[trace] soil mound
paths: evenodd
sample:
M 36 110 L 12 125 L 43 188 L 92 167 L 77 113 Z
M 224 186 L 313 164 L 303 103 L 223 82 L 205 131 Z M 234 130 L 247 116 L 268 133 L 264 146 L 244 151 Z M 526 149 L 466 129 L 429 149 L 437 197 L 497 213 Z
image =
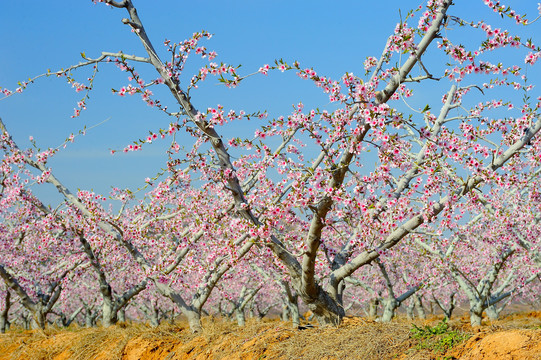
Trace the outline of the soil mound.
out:
M 457 358 L 464 360 L 489 360 L 493 359 L 504 360 L 537 360 L 541 359 L 541 330 L 509 330 L 489 334 L 483 337 L 479 335 L 471 338 L 463 345 L 463 349 L 458 354 Z

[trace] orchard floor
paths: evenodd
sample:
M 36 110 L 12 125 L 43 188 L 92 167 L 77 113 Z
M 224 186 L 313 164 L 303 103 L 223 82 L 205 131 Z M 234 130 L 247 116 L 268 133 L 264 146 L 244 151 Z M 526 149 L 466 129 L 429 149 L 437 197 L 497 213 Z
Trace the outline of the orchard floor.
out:
M 24 331 L 12 330 L 0 336 L 0 360 L 75 359 L 173 360 L 181 359 L 367 359 L 465 359 L 469 360 L 492 359 L 502 360 L 513 359 L 541 359 L 541 311 L 508 315 L 497 322 L 486 322 L 482 328 L 471 328 L 465 318 L 452 320 L 448 326 L 437 318 L 414 322 L 398 319 L 389 324 L 382 324 L 362 318 L 346 318 L 343 324 L 338 327 L 324 328 L 314 327 L 301 330 L 292 328 L 290 324 L 276 320 L 255 321 L 250 319 L 244 328 L 240 329 L 232 322 L 207 317 L 203 322 L 205 330 L 202 334 L 192 334 L 185 324 L 164 324 L 155 329 L 142 325 L 118 325 L 108 329 L 90 328 L 48 329 L 44 331 Z

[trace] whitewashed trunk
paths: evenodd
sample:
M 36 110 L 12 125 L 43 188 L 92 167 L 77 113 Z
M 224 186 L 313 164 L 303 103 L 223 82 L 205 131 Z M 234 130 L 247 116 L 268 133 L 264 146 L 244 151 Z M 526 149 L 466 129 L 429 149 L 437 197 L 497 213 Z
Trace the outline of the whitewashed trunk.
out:
M 369 318 L 374 319 L 378 318 L 377 317 L 379 304 L 380 304 L 379 300 L 376 298 L 372 298 L 369 303 Z
M 381 319 L 382 322 L 390 322 L 394 316 L 395 315 L 395 311 L 399 304 L 394 298 L 390 298 L 392 299 L 386 299 L 384 302 L 384 312 Z
M 117 316 L 116 312 L 113 308 L 113 306 L 111 302 L 106 300 L 105 298 L 103 303 L 102 310 L 102 326 L 105 327 L 109 327 L 117 323 Z
M 243 327 L 245 326 L 245 316 L 244 309 L 240 309 L 236 308 L 235 311 L 235 316 L 238 326 Z
M 291 304 L 290 310 L 291 318 L 293 325 L 293 327 L 298 327 L 300 324 L 300 316 L 299 309 L 297 304 Z
M 195 311 L 189 311 L 185 309 L 183 309 L 183 313 L 187 318 L 190 328 L 193 333 L 199 333 L 203 330 L 201 322 L 201 314 Z
M 126 322 L 126 318 L 125 307 L 122 307 L 118 312 L 118 321 L 121 322 Z
M 92 316 L 92 311 L 88 309 L 85 309 L 84 317 L 85 321 L 85 327 L 89 328 L 95 326 L 94 319 L 93 314 Z
M 411 320 L 414 318 L 414 310 L 415 304 L 413 302 L 413 298 L 407 307 L 406 310 L 407 318 Z
M 473 304 L 472 304 L 470 299 L 470 322 L 471 326 L 481 326 L 482 318 L 482 314 L 485 309 L 480 301 L 478 301 Z
M 282 307 L 282 311 L 280 317 L 283 322 L 284 320 L 284 322 L 289 320 L 289 316 L 290 310 L 288 305 L 286 304 L 285 303 Z
M 493 306 L 489 306 L 486 310 L 486 313 L 489 319 L 495 321 L 493 320 L 498 320 L 499 316 L 499 314 L 494 305 L 491 305 Z
M 158 327 L 160 323 L 159 312 L 159 311 L 157 308 L 153 307 L 150 311 L 150 318 L 151 326 L 154 327 Z
M 422 303 L 421 297 L 416 294 L 413 294 L 412 296 L 413 298 L 415 309 L 419 318 L 422 319 L 426 319 L 426 313 L 424 307 Z
M 32 315 L 31 326 L 32 329 L 45 329 L 46 321 L 46 316 L 41 309 L 38 308 Z

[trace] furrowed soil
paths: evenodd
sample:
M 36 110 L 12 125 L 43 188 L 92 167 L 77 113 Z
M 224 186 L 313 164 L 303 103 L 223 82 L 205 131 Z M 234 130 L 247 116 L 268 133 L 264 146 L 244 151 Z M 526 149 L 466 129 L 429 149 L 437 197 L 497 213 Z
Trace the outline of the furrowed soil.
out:
M 541 359 L 541 311 L 509 315 L 495 322 L 485 321 L 481 328 L 472 328 L 465 317 L 445 323 L 436 317 L 423 321 L 408 321 L 401 318 L 386 325 L 363 318 L 349 317 L 338 327 L 308 327 L 306 321 L 302 329 L 294 328 L 288 323 L 275 320 L 249 320 L 244 328 L 239 328 L 235 323 L 217 318 L 207 318 L 203 319 L 204 333 L 192 334 L 185 323 L 163 324 L 155 329 L 141 324 L 120 324 L 107 329 L 101 328 L 79 328 L 35 330 L 31 331 L 11 330 L 0 336 L 0 360 L 42 360 L 93 359 L 104 360 L 113 359 L 134 360 L 147 359 L 151 360 L 200 359 L 241 359 L 245 360 L 276 359 L 378 359 L 447 359 L 483 360 L 487 359 L 510 360 Z

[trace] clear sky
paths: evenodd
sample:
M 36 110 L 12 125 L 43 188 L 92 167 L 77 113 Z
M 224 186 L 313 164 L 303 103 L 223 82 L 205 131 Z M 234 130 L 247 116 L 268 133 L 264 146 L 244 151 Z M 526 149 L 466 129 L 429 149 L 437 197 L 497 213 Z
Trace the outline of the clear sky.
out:
M 318 73 L 337 79 L 346 72 L 363 75 L 362 64 L 366 56 L 379 56 L 387 39 L 402 16 L 424 2 L 407 0 L 271 1 L 214 1 L 134 0 L 140 16 L 160 55 L 169 56 L 162 44 L 165 38 L 177 43 L 203 28 L 215 36 L 201 45 L 218 52 L 218 60 L 235 65 L 242 64 L 241 72 L 250 73 L 280 57 L 289 62 L 297 60 L 305 67 L 314 67 Z M 157 173 L 164 164 L 166 141 L 157 141 L 143 151 L 111 156 L 109 150 L 121 148 L 161 127 L 167 127 L 171 119 L 144 104 L 139 97 L 121 98 L 111 94 L 110 89 L 128 85 L 126 74 L 104 64 L 100 68 L 86 111 L 76 120 L 70 117 L 82 93 L 75 93 L 64 79 L 44 78 L 29 86 L 25 92 L 0 101 L 0 116 L 21 147 L 29 146 L 28 137 L 33 136 L 41 148 L 57 147 L 72 133 L 76 133 L 85 126 L 90 127 L 110 118 L 107 122 L 89 131 L 61 152 L 49 163 L 57 177 L 72 189 L 92 189 L 106 195 L 112 186 L 136 188 L 144 184 L 144 179 Z M 122 51 L 128 54 L 146 56 L 139 41 L 120 20 L 127 15 L 123 9 L 112 9 L 102 4 L 93 4 L 91 0 L 47 1 L 38 0 L 16 1 L 1 0 L 0 5 L 0 86 L 14 90 L 17 82 L 43 73 L 50 69 L 54 71 L 81 61 L 79 53 L 84 52 L 91 57 L 98 57 L 101 51 Z M 266 77 L 250 78 L 237 89 L 229 90 L 210 79 L 191 97 L 200 110 L 220 103 L 227 108 L 247 111 L 268 110 L 272 116 L 288 115 L 292 105 L 302 101 L 308 107 L 326 108 L 329 99 L 309 82 L 301 80 L 292 73 L 275 72 Z M 456 0 L 449 13 L 469 19 L 481 12 L 487 16 L 487 20 L 506 26 L 496 14 L 490 13 L 480 0 Z M 537 1 L 523 0 L 508 2 L 521 13 L 537 14 Z M 46 202 L 53 202 L 58 198 L 53 187 L 38 191 Z M 225 135 L 253 131 L 254 124 L 247 124 L 244 129 L 231 128 L 225 129 Z M 522 35 L 541 33 L 541 26 L 537 23 L 524 29 Z M 201 67 L 202 61 L 187 65 L 185 80 L 191 77 L 194 64 Z M 149 65 L 139 65 L 140 73 L 156 75 Z M 85 81 L 89 71 L 76 71 L 75 78 Z M 170 96 L 164 91 L 164 102 L 173 105 Z

